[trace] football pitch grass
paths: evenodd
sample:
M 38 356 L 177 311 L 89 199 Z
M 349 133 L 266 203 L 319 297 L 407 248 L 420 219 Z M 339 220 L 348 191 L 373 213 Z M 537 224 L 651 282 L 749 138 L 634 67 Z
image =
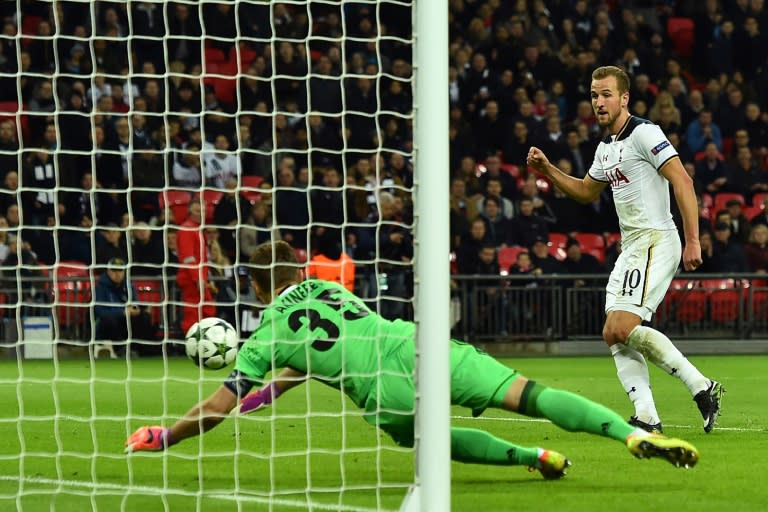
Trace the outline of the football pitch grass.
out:
M 413 452 L 398 448 L 361 418 L 359 410 L 334 390 L 316 383 L 297 388 L 279 399 L 276 408 L 239 419 L 228 420 L 203 437 L 188 440 L 163 453 L 123 454 L 123 443 L 129 432 L 144 424 L 168 424 L 217 387 L 228 371 L 202 373 L 186 359 L 139 359 L 130 363 L 114 360 L 62 360 L 55 368 L 51 361 L 25 361 L 21 372 L 15 360 L 0 360 L 0 511 L 193 511 L 398 510 L 413 473 Z M 703 432 L 699 413 L 682 383 L 652 368 L 651 378 L 666 434 L 691 441 L 701 452 L 700 464 L 691 470 L 677 469 L 660 460 L 637 460 L 618 442 L 592 435 L 567 433 L 547 422 L 491 410 L 474 420 L 466 409 L 452 409 L 454 426 L 478 427 L 520 445 L 548 447 L 565 453 L 574 463 L 564 480 L 546 481 L 526 468 L 452 464 L 452 504 L 455 511 L 697 511 L 765 511 L 768 501 L 765 484 L 768 453 L 768 356 L 691 357 L 703 372 L 721 380 L 727 390 L 719 426 L 711 435 Z M 541 383 L 576 392 L 610 406 L 628 418 L 632 407 L 619 386 L 611 357 L 594 358 L 522 358 L 503 361 Z

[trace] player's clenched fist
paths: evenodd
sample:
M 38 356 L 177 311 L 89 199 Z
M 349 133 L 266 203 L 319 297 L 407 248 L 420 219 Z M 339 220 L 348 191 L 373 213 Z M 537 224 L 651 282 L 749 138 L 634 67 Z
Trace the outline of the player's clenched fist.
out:
M 169 429 L 158 426 L 142 426 L 133 433 L 125 442 L 125 452 L 146 451 L 158 451 L 163 450 L 173 444 L 170 438 Z
M 548 171 L 549 161 L 544 152 L 539 149 L 540 148 L 532 147 L 529 150 L 527 158 L 527 165 L 532 167 L 538 171 L 546 174 Z

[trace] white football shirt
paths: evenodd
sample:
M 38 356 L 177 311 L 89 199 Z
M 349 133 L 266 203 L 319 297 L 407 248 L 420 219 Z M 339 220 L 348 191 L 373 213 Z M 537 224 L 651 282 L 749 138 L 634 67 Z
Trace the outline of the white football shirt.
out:
M 670 210 L 669 182 L 659 171 L 666 162 L 678 154 L 659 126 L 637 116 L 630 116 L 618 134 L 606 137 L 598 145 L 593 163 L 588 173 L 594 180 L 610 184 L 613 195 L 623 240 L 635 236 L 639 230 L 651 229 L 658 230 L 676 230 Z

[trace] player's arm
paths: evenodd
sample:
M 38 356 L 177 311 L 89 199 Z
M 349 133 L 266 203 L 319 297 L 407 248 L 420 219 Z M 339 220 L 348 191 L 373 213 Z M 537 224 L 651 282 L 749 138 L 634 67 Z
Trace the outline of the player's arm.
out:
M 688 271 L 695 270 L 702 263 L 701 248 L 699 242 L 698 207 L 692 178 L 687 174 L 678 156 L 668 159 L 660 169 L 661 174 L 671 183 L 678 206 L 682 216 L 685 244 L 683 255 L 683 261 L 684 269 Z
M 549 178 L 557 188 L 570 197 L 584 204 L 590 203 L 596 199 L 607 184 L 593 179 L 588 173 L 582 180 L 566 174 L 550 162 L 544 152 L 535 147 L 531 147 L 528 154 L 527 160 L 527 164 L 543 175 Z
M 164 450 L 170 446 L 179 442 L 184 439 L 198 435 L 215 427 L 222 421 L 237 404 L 237 395 L 225 383 L 207 398 L 196 405 L 191 409 L 180 419 L 169 428 L 165 428 L 158 426 L 143 426 L 136 430 L 126 441 L 126 452 L 141 451 L 145 450 L 152 451 Z
M 277 398 L 287 391 L 307 381 L 307 374 L 291 368 L 284 368 L 279 375 L 259 390 L 249 393 L 242 399 L 237 407 L 232 410 L 233 415 L 250 413 L 268 406 Z

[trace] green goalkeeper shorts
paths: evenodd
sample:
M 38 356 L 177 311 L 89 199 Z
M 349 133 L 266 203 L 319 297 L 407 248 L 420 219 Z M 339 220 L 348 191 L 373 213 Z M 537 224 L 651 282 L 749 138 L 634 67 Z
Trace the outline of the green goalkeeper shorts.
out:
M 365 419 L 371 424 L 379 427 L 390 435 L 400 446 L 412 446 L 414 435 L 414 403 L 415 391 L 413 375 L 414 357 L 414 344 L 407 343 L 391 358 L 384 362 L 378 388 L 372 391 L 365 405 Z M 510 385 L 519 375 L 516 371 L 504 365 L 491 356 L 466 343 L 452 340 L 450 357 L 451 373 L 451 403 L 472 409 L 474 416 L 479 416 L 486 407 L 499 407 Z

